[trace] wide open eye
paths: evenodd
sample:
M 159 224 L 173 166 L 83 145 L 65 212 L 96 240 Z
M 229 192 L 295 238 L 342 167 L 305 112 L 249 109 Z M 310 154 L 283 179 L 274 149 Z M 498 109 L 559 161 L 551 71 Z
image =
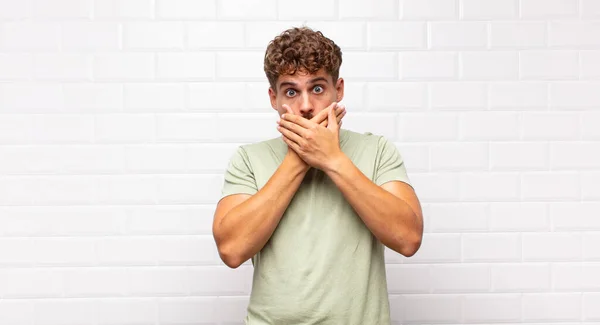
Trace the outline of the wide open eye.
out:
M 292 89 L 288 89 L 287 91 L 286 89 L 286 95 L 289 97 L 291 97 L 295 95 L 296 93 L 296 91 Z
M 324 91 L 323 87 L 322 87 L 319 85 L 316 86 L 312 89 L 314 89 L 316 93 L 322 93 Z

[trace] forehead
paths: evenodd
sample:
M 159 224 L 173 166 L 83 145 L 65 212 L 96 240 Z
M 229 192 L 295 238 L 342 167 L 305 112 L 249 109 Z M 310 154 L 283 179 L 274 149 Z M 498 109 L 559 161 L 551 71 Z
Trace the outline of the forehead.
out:
M 297 71 L 293 74 L 288 74 L 279 76 L 278 81 L 278 85 L 285 83 L 290 83 L 300 85 L 310 84 L 312 80 L 320 77 L 320 81 L 324 81 L 321 78 L 325 78 L 326 82 L 328 83 L 332 82 L 331 76 L 324 71 L 324 69 L 321 69 L 316 72 L 311 74 L 304 71 Z

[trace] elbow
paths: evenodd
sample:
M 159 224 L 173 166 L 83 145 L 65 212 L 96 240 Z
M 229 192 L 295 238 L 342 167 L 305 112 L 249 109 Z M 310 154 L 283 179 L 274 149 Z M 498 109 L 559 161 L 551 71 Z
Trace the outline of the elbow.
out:
M 221 259 L 224 263 L 226 265 L 230 268 L 235 269 L 239 267 L 245 261 L 241 256 L 241 255 L 237 253 L 236 254 L 234 250 L 223 247 L 226 245 L 221 245 L 219 246 L 218 247 L 218 252 Z
M 416 235 L 410 239 L 404 242 L 404 244 L 399 252 L 404 256 L 406 257 L 410 257 L 417 253 L 421 245 L 422 239 L 422 235 Z

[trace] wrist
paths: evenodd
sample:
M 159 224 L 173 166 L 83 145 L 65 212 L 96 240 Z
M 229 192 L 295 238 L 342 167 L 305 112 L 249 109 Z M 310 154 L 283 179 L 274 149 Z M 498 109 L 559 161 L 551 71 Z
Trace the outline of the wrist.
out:
M 344 165 L 351 161 L 350 160 L 343 152 L 340 152 L 340 153 L 331 158 L 327 164 L 324 169 L 324 172 L 328 175 L 332 174 L 334 173 L 339 174 L 344 167 Z

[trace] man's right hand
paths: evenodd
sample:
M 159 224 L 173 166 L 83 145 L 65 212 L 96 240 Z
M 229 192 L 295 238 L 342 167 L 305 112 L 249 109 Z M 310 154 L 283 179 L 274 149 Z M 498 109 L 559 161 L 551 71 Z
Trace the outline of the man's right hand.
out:
M 342 119 L 346 114 L 345 106 L 333 101 L 333 103 L 313 117 L 311 121 L 319 124 L 324 127 L 327 127 L 328 123 L 328 114 L 331 109 L 335 109 L 336 118 L 339 126 L 341 129 Z M 305 162 L 300 157 L 295 151 L 288 147 L 286 158 L 291 159 L 299 164 L 304 167 L 306 171 L 311 167 Z M 288 114 L 293 114 L 293 112 L 289 106 L 284 103 L 282 106 Z

